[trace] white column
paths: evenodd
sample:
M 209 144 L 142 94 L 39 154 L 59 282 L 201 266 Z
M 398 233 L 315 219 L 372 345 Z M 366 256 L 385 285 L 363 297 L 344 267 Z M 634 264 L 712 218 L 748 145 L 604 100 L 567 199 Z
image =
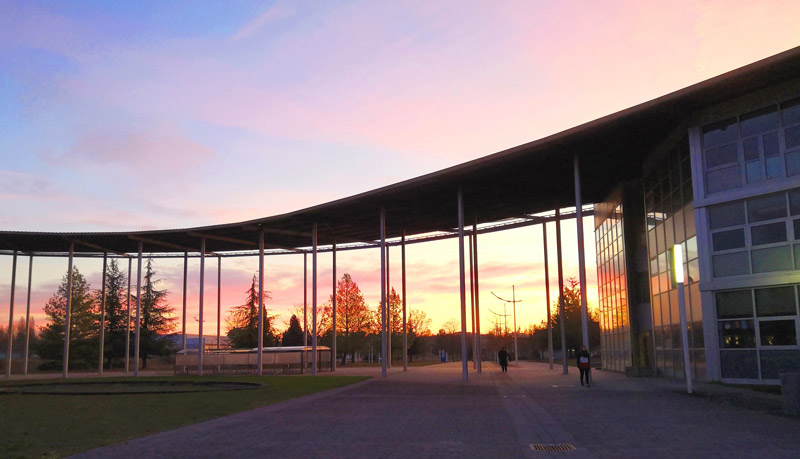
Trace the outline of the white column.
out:
M 401 241 L 401 268 L 402 290 L 402 303 L 403 307 L 402 316 L 403 324 L 402 322 L 403 332 L 403 371 L 407 373 L 408 366 L 408 362 L 407 358 L 408 354 L 407 329 L 407 312 L 406 308 L 407 304 L 406 297 L 406 268 L 405 245 L 405 231 L 404 229 Z
M 331 361 L 331 370 L 335 372 L 336 370 L 336 358 L 337 354 L 336 339 L 336 316 L 337 300 L 336 296 L 337 290 L 336 250 L 336 244 L 334 241 L 332 252 L 332 332 Z
M 105 321 L 106 313 L 106 289 L 107 267 L 107 253 L 104 253 L 103 262 L 102 284 L 101 289 L 101 315 L 100 324 L 99 347 L 98 375 L 103 375 L 104 353 Z
M 545 273 L 546 300 L 547 322 L 548 349 L 549 361 L 549 368 L 553 369 L 554 364 L 553 357 L 552 327 L 551 320 L 550 291 L 548 257 L 547 232 L 546 227 L 546 222 L 542 224 L 543 234 L 544 265 Z
M 477 369 L 478 373 L 482 373 L 482 352 L 481 329 L 480 322 L 479 291 L 479 271 L 477 234 L 477 218 L 476 216 L 473 226 L 473 238 L 474 276 L 475 308 L 477 336 Z
M 575 199 L 576 211 L 576 221 L 578 250 L 579 277 L 581 297 L 581 309 L 582 335 L 583 345 L 589 349 L 588 310 L 587 306 L 585 257 L 584 248 L 584 237 L 582 215 L 582 207 L 579 166 L 579 159 L 576 153 L 573 158 L 574 170 Z
M 468 380 L 468 363 L 466 329 L 467 331 L 466 318 L 466 294 L 464 236 L 463 231 L 464 224 L 463 219 L 463 200 L 462 191 L 459 187 L 457 195 L 458 225 L 459 261 L 460 297 L 461 301 L 461 328 L 462 378 L 464 381 Z
M 134 341 L 134 376 L 137 377 L 139 368 L 140 341 L 141 309 L 141 287 L 142 265 L 142 261 L 143 243 L 140 241 L 138 245 L 137 277 L 136 310 Z M 202 314 L 201 316 L 201 328 L 202 326 Z
M 385 209 L 381 207 L 380 218 L 380 237 L 381 241 L 380 245 L 381 261 L 381 344 L 382 377 L 387 378 L 386 347 L 386 310 L 387 298 L 388 296 L 386 290 L 386 258 L 385 225 Z
M 312 258 L 312 375 L 316 375 L 317 371 L 318 358 L 317 353 L 317 271 L 317 223 L 315 222 L 312 229 L 312 243 L 313 247 Z
M 62 374 L 63 378 L 68 378 L 69 351 L 70 331 L 71 306 L 73 276 L 72 276 L 74 252 L 74 242 L 70 240 L 69 251 L 67 282 L 67 294 L 65 314 L 64 346 Z
M 186 342 L 186 325 L 187 303 L 187 285 L 188 263 L 188 253 L 184 251 L 183 281 L 182 309 L 182 349 L 185 351 L 187 347 Z
M 564 302 L 563 293 L 564 289 L 563 278 L 562 255 L 560 221 L 560 209 L 556 207 L 555 212 L 556 231 L 557 253 L 558 276 L 559 294 L 559 318 L 561 338 L 562 356 L 562 369 L 564 375 L 568 373 L 566 345 Z
M 264 233 L 263 229 L 259 233 L 259 274 L 258 323 L 258 336 L 257 341 L 258 345 L 257 366 L 257 373 L 260 377 L 263 373 L 263 348 L 264 314 L 264 307 L 263 303 L 264 299 L 264 291 L 263 287 L 264 283 Z
M 29 352 L 30 336 L 30 310 L 32 278 L 33 259 L 33 255 L 29 255 L 29 265 L 28 286 L 27 293 L 26 316 L 26 320 L 25 324 L 26 330 L 25 334 L 26 338 L 24 349 L 24 358 L 23 375 L 27 375 L 28 373 Z
M 17 251 L 13 250 L 12 275 L 10 295 L 9 324 L 7 331 L 8 331 L 7 349 L 6 356 L 6 376 L 10 378 L 11 372 L 13 336 L 13 326 L 14 310 L 15 290 L 17 259 Z
M 217 255 L 218 263 L 218 282 L 217 300 L 218 304 L 217 319 L 217 340 L 216 349 L 219 350 L 220 349 L 221 327 L 221 272 L 222 268 L 221 263 L 221 256 Z
M 204 283 L 206 244 L 205 237 L 201 239 L 200 258 L 200 271 L 199 294 L 199 308 L 198 319 L 199 323 L 198 338 L 198 375 L 202 377 L 203 371 L 204 343 L 203 334 L 203 324 L 204 320 L 203 316 L 204 308 Z M 137 302 L 137 316 L 138 314 L 138 300 Z
M 128 271 L 127 300 L 126 313 L 126 333 L 125 356 L 125 372 L 127 377 L 129 374 L 130 352 L 130 334 L 131 312 L 130 308 L 131 296 L 131 286 L 132 264 L 132 258 L 129 256 Z

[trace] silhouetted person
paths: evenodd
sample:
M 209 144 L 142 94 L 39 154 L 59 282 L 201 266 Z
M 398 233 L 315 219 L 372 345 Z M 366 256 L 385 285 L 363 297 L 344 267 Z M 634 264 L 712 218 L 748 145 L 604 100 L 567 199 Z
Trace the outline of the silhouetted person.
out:
M 590 374 L 591 369 L 591 365 L 590 360 L 591 358 L 586 346 L 581 346 L 581 348 L 577 354 L 577 364 L 580 374 L 581 387 L 584 385 L 584 376 L 585 378 L 587 387 L 590 387 L 591 383 Z
M 509 357 L 508 353 L 505 349 L 505 347 L 502 347 L 498 354 L 499 363 L 503 372 L 507 372 L 508 362 Z

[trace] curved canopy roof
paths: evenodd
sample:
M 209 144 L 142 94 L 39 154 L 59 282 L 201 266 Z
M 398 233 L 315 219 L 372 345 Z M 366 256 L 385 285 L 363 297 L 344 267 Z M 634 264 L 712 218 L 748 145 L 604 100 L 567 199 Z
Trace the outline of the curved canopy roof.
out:
M 573 155 L 580 157 L 583 203 L 600 202 L 619 181 L 641 176 L 645 155 L 686 120 L 691 113 L 719 102 L 800 76 L 800 51 L 798 47 L 647 102 L 538 140 L 429 174 L 331 202 L 284 214 L 236 223 L 192 228 L 148 231 L 51 233 L 0 231 L 0 251 L 45 252 L 67 252 L 71 240 L 76 240 L 76 250 L 130 253 L 138 251 L 138 242 L 143 241 L 146 253 L 199 251 L 201 237 L 206 237 L 208 252 L 256 250 L 259 229 L 265 229 L 266 247 L 291 249 L 310 246 L 312 223 L 318 223 L 318 244 L 372 242 L 379 238 L 379 214 L 382 207 L 386 210 L 387 238 L 400 237 L 404 232 L 409 235 L 451 230 L 457 226 L 457 189 L 463 189 L 465 222 L 492 222 L 574 205 L 573 176 Z

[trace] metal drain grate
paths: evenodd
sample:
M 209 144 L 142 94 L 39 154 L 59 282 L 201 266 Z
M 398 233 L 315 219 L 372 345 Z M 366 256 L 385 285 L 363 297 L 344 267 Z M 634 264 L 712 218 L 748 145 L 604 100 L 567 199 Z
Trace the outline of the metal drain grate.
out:
M 535 451 L 552 452 L 559 452 L 572 451 L 577 449 L 571 444 L 567 443 L 560 444 L 530 444 L 531 449 Z

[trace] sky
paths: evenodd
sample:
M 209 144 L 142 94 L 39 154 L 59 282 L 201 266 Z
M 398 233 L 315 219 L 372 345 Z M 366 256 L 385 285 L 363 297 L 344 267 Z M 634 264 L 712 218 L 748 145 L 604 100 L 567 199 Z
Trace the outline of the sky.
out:
M 259 218 L 308 207 L 408 179 L 538 139 L 662 95 L 799 45 L 799 1 L 442 1 L 211 2 L 173 1 L 104 2 L 86 1 L 45 2 L 1 0 L 0 15 L 0 229 L 42 231 L 111 231 L 191 227 Z M 510 297 L 512 284 L 517 287 L 519 328 L 544 320 L 545 303 L 541 229 L 531 227 L 480 238 L 482 327 L 485 331 L 502 308 L 490 293 Z M 451 240 L 408 247 L 408 304 L 432 317 L 434 333 L 445 321 L 459 317 L 457 242 Z M 268 257 L 265 283 L 281 328 L 304 298 L 301 256 Z M 379 251 L 340 252 L 337 270 L 351 273 L 373 308 L 379 301 Z M 35 258 L 31 308 L 38 323 L 43 325 L 42 305 L 53 293 L 66 269 L 66 260 Z M 255 258 L 223 260 L 222 309 L 242 302 L 258 263 Z M 181 260 L 157 260 L 155 267 L 172 304 L 181 310 Z M 216 260 L 207 261 L 204 329 L 216 330 Z M 7 324 L 11 281 L 11 257 L 0 257 L 0 321 Z M 592 220 L 585 220 L 589 304 L 597 306 Z M 196 330 L 199 261 L 190 262 L 188 328 Z M 14 320 L 24 315 L 28 260 L 19 259 Z M 319 302 L 327 301 L 331 291 L 330 256 L 320 256 Z M 78 260 L 77 265 L 96 289 L 100 283 L 101 260 Z M 565 242 L 565 277 L 578 277 L 573 243 Z M 576 241 L 574 224 L 564 224 L 564 241 Z M 548 228 L 552 264 L 555 228 Z M 392 262 L 392 279 L 399 279 L 399 263 Z

